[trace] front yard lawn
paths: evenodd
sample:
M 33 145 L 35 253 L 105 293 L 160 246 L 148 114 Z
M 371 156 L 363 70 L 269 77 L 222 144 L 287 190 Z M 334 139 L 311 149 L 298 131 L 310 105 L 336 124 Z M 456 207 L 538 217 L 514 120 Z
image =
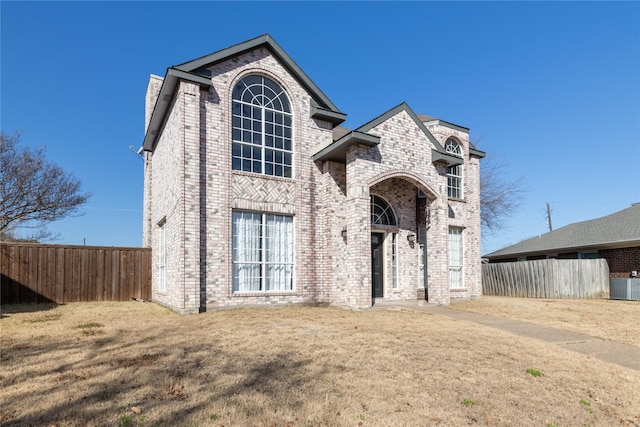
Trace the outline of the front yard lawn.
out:
M 153 303 L 80 303 L 57 306 L 4 306 L 1 321 L 0 423 L 4 426 L 272 426 L 456 426 L 471 424 L 497 426 L 578 426 L 640 425 L 640 372 L 607 363 L 550 344 L 442 316 L 398 310 L 357 312 L 334 308 L 308 307 L 222 310 L 199 315 L 179 316 Z

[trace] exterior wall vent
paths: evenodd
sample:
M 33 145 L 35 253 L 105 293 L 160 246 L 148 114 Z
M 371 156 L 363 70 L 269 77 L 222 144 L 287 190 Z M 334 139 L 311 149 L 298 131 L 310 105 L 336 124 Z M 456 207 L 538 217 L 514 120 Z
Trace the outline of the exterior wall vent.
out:
M 610 298 L 617 300 L 625 300 L 640 301 L 640 279 L 628 278 L 610 278 Z

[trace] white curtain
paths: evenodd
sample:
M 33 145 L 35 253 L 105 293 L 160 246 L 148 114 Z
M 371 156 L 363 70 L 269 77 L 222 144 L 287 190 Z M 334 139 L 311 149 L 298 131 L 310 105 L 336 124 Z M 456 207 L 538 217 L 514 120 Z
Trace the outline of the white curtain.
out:
M 292 290 L 293 278 L 293 264 L 294 260 L 293 247 L 293 217 L 278 215 L 265 215 L 266 225 L 265 232 L 266 290 Z
M 294 254 L 293 249 L 293 218 L 289 216 L 265 214 L 241 211 L 234 211 L 232 221 L 233 245 L 233 291 L 247 292 L 256 291 L 280 291 L 293 289 Z
M 462 229 L 455 227 L 449 227 L 449 254 L 450 288 L 461 288 L 464 286 L 463 277 L 463 242 Z
M 260 291 L 261 277 L 261 214 L 249 212 L 233 211 L 233 291 Z

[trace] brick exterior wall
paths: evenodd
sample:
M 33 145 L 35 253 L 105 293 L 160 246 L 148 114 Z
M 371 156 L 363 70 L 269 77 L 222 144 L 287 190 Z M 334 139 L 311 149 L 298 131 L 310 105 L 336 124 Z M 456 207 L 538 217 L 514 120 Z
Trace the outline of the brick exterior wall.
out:
M 143 152 L 144 168 L 143 208 L 143 220 L 142 247 L 151 247 L 151 235 L 153 228 L 151 222 L 152 207 L 151 202 L 152 178 L 151 157 L 151 153 Z M 145 132 L 149 125 L 156 102 L 162 86 L 163 78 L 151 74 L 148 85 L 145 100 Z
M 623 248 L 600 250 L 599 252 L 599 256 L 606 259 L 609 266 L 610 274 L 610 278 L 627 278 L 632 277 L 630 272 L 636 271 L 638 275 L 637 277 L 640 277 L 640 247 L 630 247 L 628 248 Z
M 417 299 L 420 286 L 418 245 L 407 240 L 426 220 L 416 197 L 418 188 L 430 198 L 431 212 L 426 244 L 429 303 L 447 304 L 453 299 L 479 298 L 481 294 L 480 266 L 479 159 L 469 155 L 468 133 L 458 128 L 444 125 L 430 125 L 430 130 L 441 143 L 451 135 L 461 142 L 464 154 L 464 199 L 448 200 L 446 165 L 432 162 L 432 144 L 407 111 L 401 111 L 367 132 L 380 137 L 380 144 L 374 148 L 358 145 L 348 148 L 345 163 L 311 160 L 315 149 L 332 143 L 331 124 L 310 118 L 311 95 L 266 48 L 262 47 L 209 67 L 212 85 L 207 91 L 185 81 L 179 83 L 155 148 L 146 154 L 144 198 L 143 244 L 153 248 L 153 300 L 182 313 L 193 313 L 222 307 L 311 303 L 331 304 L 355 308 L 367 308 L 373 304 L 371 286 L 371 231 L 383 232 L 384 299 Z M 261 74 L 277 82 L 289 96 L 293 112 L 294 174 L 292 179 L 266 176 L 236 171 L 231 169 L 231 94 L 235 83 L 248 74 Z M 292 215 L 294 219 L 295 271 L 295 290 L 283 292 L 232 292 L 232 209 Z M 462 227 L 464 244 L 464 290 L 449 291 L 448 232 L 450 226 Z M 371 226 L 370 198 L 372 194 L 382 197 L 392 206 L 398 220 L 398 226 Z M 167 233 L 166 292 L 160 292 L 158 276 L 160 226 L 164 221 Z M 163 80 L 152 75 L 147 91 L 146 118 L 147 125 Z M 392 287 L 392 232 L 397 234 L 398 262 L 398 287 Z M 344 227 L 348 230 L 346 240 L 340 235 Z

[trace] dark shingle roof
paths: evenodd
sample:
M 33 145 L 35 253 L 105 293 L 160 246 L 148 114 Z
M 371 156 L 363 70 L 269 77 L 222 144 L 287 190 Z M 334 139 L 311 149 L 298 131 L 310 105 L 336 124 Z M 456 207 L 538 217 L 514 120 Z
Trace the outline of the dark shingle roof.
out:
M 635 203 L 630 207 L 607 216 L 595 219 L 574 223 L 558 229 L 524 241 L 519 243 L 485 255 L 488 259 L 530 254 L 540 254 L 554 252 L 617 247 L 626 247 L 640 245 L 640 203 Z

